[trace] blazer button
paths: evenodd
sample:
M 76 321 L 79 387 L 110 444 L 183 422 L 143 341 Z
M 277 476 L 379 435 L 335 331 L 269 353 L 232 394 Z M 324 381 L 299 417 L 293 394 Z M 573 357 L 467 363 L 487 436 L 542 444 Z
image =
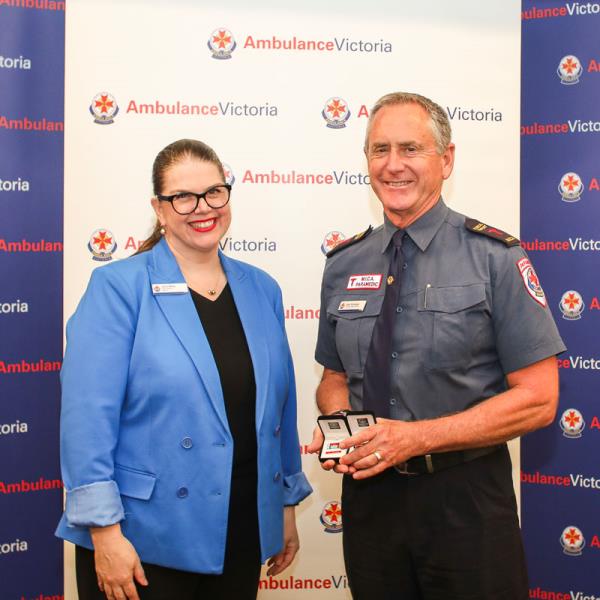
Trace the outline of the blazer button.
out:
M 276 472 L 273 478 L 274 482 L 278 482 L 280 480 L 281 476 L 280 472 Z
M 188 495 L 188 488 L 186 487 L 180 487 L 177 491 L 177 496 L 180 498 L 186 498 Z
M 277 436 L 279 436 L 281 428 L 281 426 L 279 425 L 277 425 L 274 431 L 274 435 Z
M 192 448 L 193 444 L 193 442 L 191 438 L 190 437 L 186 437 L 181 440 L 181 445 L 184 449 L 188 449 Z

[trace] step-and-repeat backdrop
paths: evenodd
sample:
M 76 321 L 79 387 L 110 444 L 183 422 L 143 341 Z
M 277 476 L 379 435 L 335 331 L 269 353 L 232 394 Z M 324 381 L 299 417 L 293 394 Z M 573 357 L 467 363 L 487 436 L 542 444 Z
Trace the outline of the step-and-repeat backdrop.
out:
M 53 526 L 62 511 L 62 487 L 58 457 L 59 372 L 62 356 L 63 185 L 64 45 L 64 3 L 46 0 L 0 1 L 0 599 L 5 600 L 60 598 L 63 590 L 62 543 L 53 536 Z
M 599 348 L 600 314 L 599 255 L 600 238 L 600 2 L 522 2 L 522 105 L 521 236 L 542 280 L 561 333 L 569 350 L 560 357 L 561 397 L 557 419 L 552 426 L 522 439 L 522 522 L 530 568 L 530 598 L 570 600 L 600 597 L 600 467 Z
M 519 231 L 519 97 L 520 4 L 514 0 L 401 3 L 385 0 L 372 3 L 307 1 L 292 7 L 269 0 L 213 6 L 184 1 L 72 0 L 68 4 L 66 38 L 64 315 L 71 315 L 93 269 L 131 255 L 152 228 L 150 168 L 157 151 L 176 138 L 195 136 L 217 149 L 233 185 L 233 225 L 220 244 L 225 253 L 265 268 L 283 287 L 288 331 L 297 369 L 301 450 L 309 442 L 317 414 L 313 395 L 321 373 L 313 358 L 324 253 L 337 241 L 382 221 L 378 203 L 371 193 L 361 144 L 370 107 L 381 94 L 397 90 L 417 91 L 435 99 L 449 112 L 457 145 L 456 172 L 445 188 L 446 201 L 458 210 L 512 232 Z M 24 600 L 61 598 L 61 545 L 53 536 L 62 494 L 57 456 L 58 376 L 62 349 L 61 288 L 62 251 L 63 49 L 64 3 L 51 0 L 3 0 L 0 4 L 0 253 L 0 322 L 0 598 Z M 349 598 L 340 545 L 343 520 L 338 476 L 321 472 L 314 456 L 303 456 L 304 467 L 316 491 L 297 511 L 303 549 L 293 567 L 281 577 L 261 579 L 261 597 Z M 73 600 L 72 555 L 68 548 L 66 597 Z M 549 288 L 551 301 L 557 306 L 564 290 Z M 578 171 L 571 163 L 557 170 Z

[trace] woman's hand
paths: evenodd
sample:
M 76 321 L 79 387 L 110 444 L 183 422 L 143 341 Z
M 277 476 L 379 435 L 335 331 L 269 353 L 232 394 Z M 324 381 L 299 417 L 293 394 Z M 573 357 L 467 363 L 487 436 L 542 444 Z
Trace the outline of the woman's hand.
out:
M 106 527 L 91 528 L 90 530 L 95 552 L 95 565 L 99 589 L 104 592 L 108 600 L 139 600 L 135 582 L 144 586 L 148 585 L 139 557 L 134 547 L 123 535 L 119 523 Z
M 268 561 L 268 567 L 267 575 L 271 576 L 279 574 L 287 568 L 293 560 L 299 548 L 299 539 L 296 526 L 295 513 L 295 506 L 286 506 L 284 509 L 284 542 L 282 550 L 277 554 L 271 557 Z

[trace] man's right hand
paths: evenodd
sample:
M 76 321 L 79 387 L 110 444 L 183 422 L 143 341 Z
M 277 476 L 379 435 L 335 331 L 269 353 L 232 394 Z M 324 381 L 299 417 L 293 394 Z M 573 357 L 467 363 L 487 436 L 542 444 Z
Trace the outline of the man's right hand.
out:
M 307 447 L 307 452 L 314 454 L 319 454 L 323 445 L 324 437 L 319 426 L 316 426 L 313 432 L 313 438 L 311 442 Z M 347 465 L 342 465 L 332 460 L 321 462 L 321 468 L 328 471 L 333 470 L 337 473 L 345 474 L 346 473 L 351 474 L 356 471 L 355 467 Z
M 95 565 L 99 589 L 104 592 L 108 600 L 139 600 L 135 582 L 144 586 L 148 585 L 138 554 L 132 544 L 123 536 L 119 523 L 106 527 L 98 527 L 90 529 L 95 552 Z

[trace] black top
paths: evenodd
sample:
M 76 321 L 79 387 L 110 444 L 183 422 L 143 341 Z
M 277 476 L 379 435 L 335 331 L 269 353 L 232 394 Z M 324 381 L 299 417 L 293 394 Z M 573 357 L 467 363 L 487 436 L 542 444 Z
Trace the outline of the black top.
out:
M 211 349 L 219 373 L 228 421 L 234 444 L 232 479 L 252 476 L 255 480 L 257 472 L 257 445 L 255 420 L 256 392 L 253 366 L 245 335 L 229 285 L 227 284 L 217 299 L 212 301 L 190 289 L 191 294 Z

